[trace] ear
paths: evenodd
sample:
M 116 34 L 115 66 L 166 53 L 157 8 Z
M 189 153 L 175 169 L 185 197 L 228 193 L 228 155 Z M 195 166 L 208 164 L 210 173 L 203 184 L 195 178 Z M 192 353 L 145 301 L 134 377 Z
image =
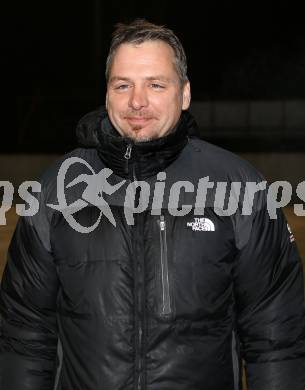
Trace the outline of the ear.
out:
M 191 100 L 191 97 L 190 82 L 188 81 L 184 84 L 183 89 L 183 97 L 182 106 L 182 110 L 187 110 L 189 108 Z
M 108 91 L 107 91 L 105 99 L 105 107 L 108 112 Z

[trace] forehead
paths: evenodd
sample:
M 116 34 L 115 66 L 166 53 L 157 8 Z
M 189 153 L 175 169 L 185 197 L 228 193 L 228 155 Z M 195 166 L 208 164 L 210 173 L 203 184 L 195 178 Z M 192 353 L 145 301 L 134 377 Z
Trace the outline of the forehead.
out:
M 117 73 L 125 72 L 139 74 L 139 73 L 148 72 L 165 73 L 168 75 L 171 73 L 177 74 L 174 63 L 175 60 L 174 51 L 171 46 L 164 42 L 159 40 L 155 41 L 147 41 L 140 44 L 124 43 L 119 46 L 114 55 L 112 65 L 110 71 L 110 76 L 117 76 Z

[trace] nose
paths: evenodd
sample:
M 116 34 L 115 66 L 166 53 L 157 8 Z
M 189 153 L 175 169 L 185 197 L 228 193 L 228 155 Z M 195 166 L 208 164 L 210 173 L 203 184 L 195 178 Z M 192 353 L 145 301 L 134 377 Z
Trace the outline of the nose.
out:
M 130 96 L 129 105 L 129 106 L 135 110 L 139 110 L 142 108 L 147 106 L 148 104 L 148 97 L 144 87 L 142 86 L 134 86 L 134 87 Z

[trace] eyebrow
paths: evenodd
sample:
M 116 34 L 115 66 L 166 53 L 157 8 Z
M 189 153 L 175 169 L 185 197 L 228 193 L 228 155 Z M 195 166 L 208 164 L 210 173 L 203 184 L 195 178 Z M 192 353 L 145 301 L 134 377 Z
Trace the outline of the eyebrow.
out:
M 157 76 L 152 76 L 146 77 L 143 79 L 150 81 L 158 80 L 166 82 L 170 82 L 173 81 L 169 78 L 161 75 L 155 75 Z M 112 83 L 118 81 L 125 81 L 132 82 L 132 79 L 128 78 L 129 77 L 114 76 L 110 78 L 109 83 Z

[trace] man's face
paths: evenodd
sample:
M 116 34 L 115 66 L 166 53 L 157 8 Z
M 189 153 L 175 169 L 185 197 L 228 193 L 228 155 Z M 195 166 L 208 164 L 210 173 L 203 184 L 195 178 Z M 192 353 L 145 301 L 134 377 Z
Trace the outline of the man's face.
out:
M 162 137 L 171 131 L 179 120 L 182 111 L 189 107 L 190 99 L 190 86 L 188 81 L 182 88 L 174 63 L 174 51 L 169 45 L 162 41 L 148 41 L 139 45 L 129 44 L 123 44 L 119 46 L 114 56 L 109 76 L 106 99 L 106 106 L 111 122 L 120 134 L 138 141 L 146 141 Z

